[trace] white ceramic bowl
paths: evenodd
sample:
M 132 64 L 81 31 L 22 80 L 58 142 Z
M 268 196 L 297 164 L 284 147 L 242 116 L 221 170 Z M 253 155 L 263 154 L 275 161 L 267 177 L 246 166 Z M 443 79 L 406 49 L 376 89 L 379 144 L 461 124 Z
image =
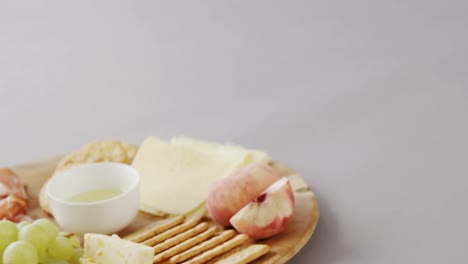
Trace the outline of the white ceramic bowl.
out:
M 108 162 L 106 163 L 95 163 L 76 166 L 59 174 L 52 177 L 47 186 L 47 193 L 50 203 L 51 211 L 58 225 L 65 231 L 72 232 L 76 234 L 93 233 L 109 234 L 118 232 L 127 226 L 134 218 L 137 215 L 139 206 L 139 191 L 140 177 L 138 172 L 133 168 L 125 164 Z M 110 188 L 118 188 L 123 192 L 117 196 L 104 200 L 80 203 L 67 201 L 71 197 L 84 192 Z

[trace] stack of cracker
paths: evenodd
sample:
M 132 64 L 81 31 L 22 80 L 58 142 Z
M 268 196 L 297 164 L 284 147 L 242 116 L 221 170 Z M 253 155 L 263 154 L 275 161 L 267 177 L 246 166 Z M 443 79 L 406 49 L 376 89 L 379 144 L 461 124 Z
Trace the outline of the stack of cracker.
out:
M 248 263 L 266 254 L 270 249 L 268 245 L 255 244 L 247 235 L 238 233 L 234 230 L 223 230 L 218 226 L 196 219 L 192 220 L 188 220 L 183 216 L 178 216 L 158 222 L 158 223 L 145 227 L 134 233 L 123 238 L 125 239 L 153 247 L 155 251 L 154 263 L 182 263 L 197 264 L 206 263 L 215 264 L 231 263 L 241 264 Z

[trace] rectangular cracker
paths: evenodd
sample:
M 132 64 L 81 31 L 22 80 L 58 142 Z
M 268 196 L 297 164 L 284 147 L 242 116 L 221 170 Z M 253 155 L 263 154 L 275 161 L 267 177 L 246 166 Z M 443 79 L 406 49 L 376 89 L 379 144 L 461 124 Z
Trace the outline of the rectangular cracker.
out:
M 133 242 L 139 243 L 144 241 L 171 228 L 180 224 L 185 221 L 185 216 L 179 216 L 168 219 L 166 221 L 162 223 L 158 223 L 144 228 L 132 234 L 125 236 L 123 239 L 129 240 Z
M 254 244 L 243 246 L 232 250 L 228 252 L 226 256 L 222 256 L 221 258 L 209 263 L 212 264 L 230 264 L 234 263 L 239 264 L 246 264 L 251 262 L 267 253 L 270 249 L 269 245 Z
M 163 242 L 158 244 L 153 247 L 154 249 L 154 253 L 157 254 L 171 247 L 192 237 L 199 234 L 208 229 L 209 225 L 208 223 L 204 222 L 203 222 L 192 228 L 173 237 L 169 238 Z
M 239 234 L 232 239 L 227 241 L 223 243 L 192 258 L 185 262 L 183 263 L 190 264 L 201 264 L 206 262 L 242 244 L 248 240 L 250 238 L 245 234 Z
M 163 241 L 187 230 L 198 224 L 199 220 L 200 219 L 195 219 L 186 222 L 180 225 L 174 227 L 166 231 L 146 240 L 142 242 L 141 243 L 145 245 L 152 246 L 153 246 Z
M 175 246 L 167 250 L 155 255 L 154 260 L 153 262 L 156 263 L 165 260 L 182 252 L 210 238 L 216 233 L 220 230 L 215 226 L 210 228 L 202 233 L 195 236 L 178 244 Z
M 230 239 L 236 235 L 236 232 L 233 230 L 226 230 L 220 234 L 191 248 L 188 250 L 172 257 L 170 259 L 170 263 L 178 263 L 184 261 L 197 255 L 216 246 L 217 246 Z

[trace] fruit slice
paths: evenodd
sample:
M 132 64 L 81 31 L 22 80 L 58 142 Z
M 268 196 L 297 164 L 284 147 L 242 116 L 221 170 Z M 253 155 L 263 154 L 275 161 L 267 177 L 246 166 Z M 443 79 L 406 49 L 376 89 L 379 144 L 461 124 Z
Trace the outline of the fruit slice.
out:
M 23 241 L 15 241 L 8 246 L 3 254 L 3 264 L 34 264 L 38 263 L 38 258 L 37 253 L 33 245 L 27 242 Z
M 228 176 L 214 183 L 210 188 L 208 193 L 207 204 L 208 211 L 215 222 L 225 226 L 230 226 L 230 222 L 231 217 L 271 185 L 282 177 L 270 166 L 259 162 L 256 162 L 236 170 Z
M 8 245 L 17 240 L 18 236 L 18 229 L 14 223 L 10 221 L 6 220 L 0 220 L 0 258 Z
M 254 200 L 237 212 L 230 220 L 231 223 L 238 232 L 246 234 L 253 239 L 261 239 L 273 236 L 283 231 L 291 219 L 293 213 L 295 200 L 293 191 L 288 179 L 283 177 L 270 186 Z

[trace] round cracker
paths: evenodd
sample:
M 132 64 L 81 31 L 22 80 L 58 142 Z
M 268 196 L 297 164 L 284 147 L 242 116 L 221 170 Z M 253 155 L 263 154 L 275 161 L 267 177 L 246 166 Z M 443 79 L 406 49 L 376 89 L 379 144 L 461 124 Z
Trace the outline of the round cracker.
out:
M 52 177 L 58 173 L 66 170 L 76 165 L 99 162 L 118 162 L 128 164 L 132 162 L 138 149 L 137 147 L 127 142 L 114 140 L 107 140 L 105 141 L 97 141 L 86 145 L 77 151 L 66 156 L 59 162 L 52 176 Z M 46 191 L 48 181 L 42 186 L 39 195 L 39 203 L 42 209 L 47 213 L 51 215 L 49 203 Z

